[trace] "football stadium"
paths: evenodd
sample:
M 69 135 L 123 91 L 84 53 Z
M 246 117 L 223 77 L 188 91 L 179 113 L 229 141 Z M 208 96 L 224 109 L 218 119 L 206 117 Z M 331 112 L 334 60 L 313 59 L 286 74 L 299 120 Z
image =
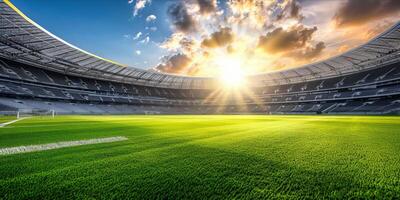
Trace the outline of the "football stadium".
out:
M 0 199 L 400 199 L 400 48 L 400 22 L 395 21 L 370 38 L 335 55 L 327 54 L 319 60 L 308 60 L 294 67 L 245 74 L 245 66 L 234 56 L 220 56 L 216 62 L 221 68 L 219 75 L 211 76 L 172 72 L 169 64 L 174 63 L 174 57 L 154 70 L 128 66 L 81 49 L 53 34 L 30 18 L 11 1 L 3 0 L 0 4 Z M 222 6 L 221 1 L 176 1 L 180 17 L 196 12 L 203 17 L 209 17 L 211 10 Z M 233 46 L 240 36 L 227 42 L 223 39 L 231 29 L 226 29 L 212 34 L 199 45 L 204 49 L 209 49 L 207 58 L 220 55 L 212 51 L 228 44 L 227 51 L 239 50 L 241 45 Z M 266 34 L 258 44 L 264 47 L 256 56 L 272 49 L 271 45 L 289 40 L 290 33 L 272 42 L 266 37 L 285 30 L 281 28 Z M 277 23 L 283 23 L 285 16 L 292 22 L 296 9 L 303 1 L 288 0 L 281 10 L 290 14 L 277 15 Z M 134 5 L 134 15 L 139 17 L 145 6 L 156 5 L 158 1 L 139 0 L 128 2 Z M 232 12 L 241 12 L 256 1 L 228 1 Z M 394 17 L 398 19 L 400 8 L 397 0 L 371 1 L 381 3 L 382 9 L 389 4 Z M 173 21 L 174 28 L 182 35 L 193 33 L 177 21 Z M 305 51 L 334 47 L 320 43 L 315 46 L 304 46 Z M 316 29 L 301 27 L 300 35 Z M 146 18 L 149 24 L 157 18 L 153 15 Z M 297 20 L 306 20 L 308 15 L 303 14 Z M 298 47 L 304 44 L 297 41 L 293 46 Z M 284 48 L 282 43 L 273 50 Z M 238 10 L 232 5 L 241 4 Z M 361 2 L 356 0 L 346 0 L 346 2 Z M 204 18 L 192 17 L 192 21 Z M 285 54 L 273 54 L 280 58 Z M 216 15 L 227 15 L 225 11 Z M 141 43 L 150 43 L 144 39 Z M 167 12 L 174 14 L 173 9 Z

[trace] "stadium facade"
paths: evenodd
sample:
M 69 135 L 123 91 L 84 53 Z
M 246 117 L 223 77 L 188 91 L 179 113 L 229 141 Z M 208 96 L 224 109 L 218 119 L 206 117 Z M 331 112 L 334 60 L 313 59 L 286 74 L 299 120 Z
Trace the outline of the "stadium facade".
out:
M 178 76 L 143 70 L 125 66 L 102 58 L 80 49 L 51 34 L 28 18 L 8 1 L 0 2 L 0 110 L 7 111 L 28 110 L 53 110 L 60 114 L 136 114 L 151 113 L 174 114 L 214 114 L 218 113 L 233 114 L 237 113 L 286 114 L 400 114 L 400 22 L 367 43 L 338 56 L 319 62 L 288 70 L 254 75 L 247 77 L 247 89 L 238 96 L 237 92 L 228 92 L 221 89 L 218 78 Z

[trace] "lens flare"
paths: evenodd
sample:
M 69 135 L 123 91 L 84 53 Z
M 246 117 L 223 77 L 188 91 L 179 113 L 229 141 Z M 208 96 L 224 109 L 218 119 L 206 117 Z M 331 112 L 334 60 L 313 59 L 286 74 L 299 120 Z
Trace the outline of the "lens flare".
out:
M 243 87 L 245 84 L 245 73 L 242 68 L 242 62 L 240 59 L 232 57 L 224 57 L 216 60 L 216 65 L 218 66 L 219 72 L 219 79 L 224 86 L 230 88 L 236 88 Z

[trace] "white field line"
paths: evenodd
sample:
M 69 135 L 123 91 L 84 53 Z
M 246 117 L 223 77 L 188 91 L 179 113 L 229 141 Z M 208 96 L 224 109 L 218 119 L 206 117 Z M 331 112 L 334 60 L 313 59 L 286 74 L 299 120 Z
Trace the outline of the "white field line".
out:
M 23 120 L 29 118 L 27 117 L 23 117 L 25 118 L 21 118 L 7 122 L 0 124 L 0 128 L 3 127 L 4 127 L 13 123 Z
M 23 153 L 32 152 L 42 151 L 56 149 L 70 147 L 86 145 L 95 144 L 105 143 L 109 143 L 121 141 L 128 140 L 128 138 L 119 136 L 115 137 L 103 138 L 85 140 L 73 141 L 61 142 L 38 145 L 35 145 L 23 146 L 4 148 L 0 148 L 0 155 L 7 155 Z

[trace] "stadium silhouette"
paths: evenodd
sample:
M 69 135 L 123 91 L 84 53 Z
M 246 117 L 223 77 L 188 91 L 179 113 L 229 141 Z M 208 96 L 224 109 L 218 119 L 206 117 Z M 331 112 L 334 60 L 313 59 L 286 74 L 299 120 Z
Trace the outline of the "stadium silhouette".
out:
M 3 116 L 12 115 L 24 120 L 0 129 L 0 164 L 0 188 L 0 198 L 142 198 L 184 199 L 199 198 L 318 198 L 322 197 L 339 198 L 360 198 L 399 197 L 399 179 L 394 177 L 399 168 L 396 156 L 398 152 L 399 130 L 398 118 L 386 116 L 375 117 L 371 116 L 354 117 L 354 115 L 396 115 L 400 113 L 400 22 L 366 43 L 337 56 L 296 68 L 252 75 L 225 81 L 220 78 L 180 76 L 128 67 L 87 52 L 72 45 L 52 34 L 31 20 L 8 1 L 2 1 L 0 5 L 0 109 Z M 92 162 L 94 158 L 98 159 L 92 168 L 103 174 L 101 179 L 82 181 L 76 173 L 73 180 L 60 174 L 65 168 L 50 176 L 53 183 L 39 183 L 47 179 L 30 177 L 25 180 L 27 185 L 14 178 L 18 176 L 18 165 L 29 166 L 22 160 L 27 159 L 37 164 L 38 168 L 32 169 L 38 176 L 47 170 L 52 170 L 64 164 L 73 167 L 73 162 L 83 162 L 86 158 Z M 361 177 L 368 177 L 364 186 L 361 180 L 353 180 L 346 170 L 334 172 L 327 170 L 312 172 L 313 162 L 320 162 L 329 157 L 355 170 L 366 166 L 354 162 L 364 159 L 360 154 L 387 150 L 383 142 L 391 141 L 392 151 L 381 154 L 377 160 L 363 162 L 373 171 L 387 162 L 389 176 L 375 174 L 367 170 L 364 175 L 356 174 Z M 42 152 L 20 154 L 32 145 L 51 144 L 58 142 L 104 138 L 114 136 L 119 137 L 109 139 L 97 149 L 91 149 L 90 145 L 76 150 L 67 148 Z M 254 127 L 252 123 L 260 120 L 278 124 L 265 124 L 265 129 L 290 134 L 283 137 L 287 140 L 286 147 L 275 147 L 272 141 L 285 143 L 274 136 L 274 140 L 263 140 L 265 145 L 249 142 L 251 133 L 241 135 Z M 261 145 L 276 157 L 283 156 L 293 163 L 306 158 L 277 153 L 279 148 L 301 152 L 312 158 L 303 170 L 302 164 L 292 166 L 243 153 L 263 151 Z M 130 158 L 126 147 L 117 144 L 126 144 L 135 151 L 142 151 L 152 138 L 160 147 L 154 155 L 148 152 L 142 156 Z M 319 133 L 336 141 L 339 149 L 333 150 L 330 143 L 313 135 L 300 136 L 291 134 L 297 130 L 303 132 L 302 128 Z M 100 161 L 117 153 L 122 153 L 109 162 L 122 162 L 125 156 L 133 162 L 142 162 L 143 166 L 124 167 L 126 163 L 110 166 Z M 61 130 L 53 130 L 57 124 L 67 131 L 74 126 L 83 128 L 75 132 L 98 130 L 97 134 L 59 135 Z M 223 118 L 222 124 L 244 125 L 235 131 L 228 129 L 228 136 L 218 132 L 219 120 Z M 362 133 L 374 134 L 383 133 L 375 145 L 362 143 L 366 138 Z M 119 190 L 114 191 L 95 184 L 99 180 L 104 180 L 108 187 L 121 182 Z M 352 126 L 345 120 L 355 120 L 360 129 L 342 131 L 343 127 Z M 188 130 L 188 139 L 169 132 L 183 126 L 179 131 Z M 190 145 L 202 144 L 191 149 L 180 143 L 189 139 L 197 140 Z M 89 178 L 89 165 L 78 169 L 84 178 Z M 130 173 L 140 175 L 131 178 L 142 183 L 137 185 L 123 176 Z M 374 176 L 384 179 L 383 185 L 375 186 Z M 167 135 L 154 135 L 158 125 L 160 129 L 166 130 Z M 230 145 L 222 150 L 210 144 L 204 144 L 207 140 L 216 145 Z M 244 143 L 234 144 L 228 142 L 241 136 Z M 303 150 L 298 140 L 307 142 L 309 150 Z M 327 157 L 312 151 L 313 147 L 325 152 Z M 357 141 L 351 133 L 363 138 L 353 144 L 344 141 Z M 313 146 L 312 141 L 321 144 L 327 144 L 326 148 Z M 323 128 L 308 124 L 319 120 Z M 173 152 L 169 149 L 162 153 L 157 152 L 172 147 L 180 149 Z M 144 134 L 151 129 L 152 134 L 147 141 Z M 115 182 L 106 179 L 108 173 L 113 178 L 118 177 Z M 13 139 L 10 135 L 13 130 L 20 136 Z M 179 161 L 167 156 L 175 153 Z M 267 189 L 257 193 L 263 183 Z M 39 131 L 35 125 L 49 128 Z M 176 120 L 159 125 L 169 118 Z M 190 131 L 194 130 L 202 132 L 197 136 Z M 264 177 L 260 183 L 253 177 Z M 87 144 L 104 142 L 89 140 Z M 114 119 L 122 120 L 126 124 L 122 125 Z M 200 131 L 210 126 L 216 129 Z M 220 136 L 224 141 L 213 141 Z M 49 135 L 38 137 L 44 131 Z M 140 168 L 141 172 L 135 172 L 134 167 Z M 212 137 L 201 135 L 216 133 Z M 128 185 L 143 188 L 131 189 Z M 66 156 L 57 161 L 56 156 Z M 82 143 L 64 144 L 72 146 Z M 132 133 L 142 133 L 139 135 L 128 135 Z M 73 154 L 81 154 L 78 159 Z M 166 155 L 170 161 L 162 159 Z M 155 161 L 150 159 L 157 154 Z M 350 134 L 340 135 L 343 131 Z M 42 146 L 33 148 L 51 148 Z M 14 146 L 18 149 L 6 149 Z M 228 166 L 235 166 L 236 171 Z M 68 180 L 74 182 L 68 185 Z

